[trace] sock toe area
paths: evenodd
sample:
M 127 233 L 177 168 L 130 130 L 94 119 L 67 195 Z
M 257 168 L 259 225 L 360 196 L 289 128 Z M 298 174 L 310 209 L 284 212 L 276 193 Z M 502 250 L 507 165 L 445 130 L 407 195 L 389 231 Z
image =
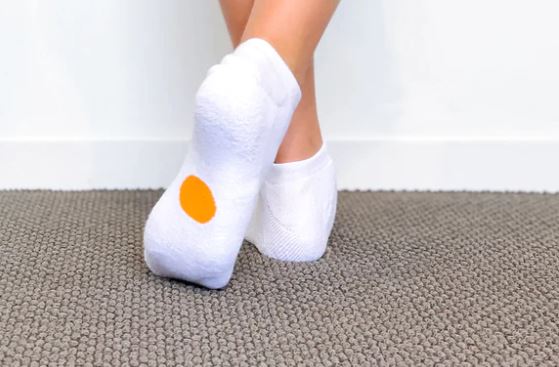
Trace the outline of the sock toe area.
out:
M 170 213 L 169 207 L 164 208 L 166 203 L 164 199 L 160 206 L 156 204 L 146 223 L 144 231 L 144 260 L 148 268 L 155 274 L 161 277 L 179 279 L 213 289 L 219 289 L 225 287 L 231 278 L 235 262 L 239 239 L 231 237 L 230 241 L 223 239 L 219 241 L 208 236 L 190 236 L 184 230 L 184 224 L 192 221 L 185 216 L 181 214 L 178 221 L 170 220 L 166 214 Z
M 264 255 L 278 260 L 287 261 L 313 261 L 317 260 L 323 256 L 326 250 L 328 239 L 329 230 L 322 229 L 324 223 L 317 217 L 309 216 L 305 218 L 301 218 L 299 223 L 288 226 L 272 214 L 269 207 L 264 204 L 263 211 L 265 218 L 260 224 L 261 226 L 254 239 L 254 243 Z
M 161 277 L 177 279 L 204 286 L 204 287 L 214 289 L 220 289 L 225 287 L 228 283 L 232 275 L 234 266 L 234 262 L 231 261 L 231 257 L 224 259 L 217 256 L 207 257 L 190 257 L 184 251 L 178 252 L 167 249 L 162 251 L 159 243 L 157 248 L 147 245 L 144 249 L 144 259 L 147 266 L 154 274 Z
M 260 193 L 257 207 L 246 237 L 266 256 L 285 261 L 315 261 L 324 255 L 335 217 L 337 202 L 337 192 L 334 167 L 324 148 L 312 157 L 304 161 L 275 165 L 268 175 Z

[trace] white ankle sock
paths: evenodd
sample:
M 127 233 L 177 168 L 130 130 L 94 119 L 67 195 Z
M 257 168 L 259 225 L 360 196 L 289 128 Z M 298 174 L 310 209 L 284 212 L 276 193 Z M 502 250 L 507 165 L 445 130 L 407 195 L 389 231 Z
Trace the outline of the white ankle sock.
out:
M 297 82 L 287 65 L 271 45 L 260 39 L 251 39 L 239 45 L 236 50 L 210 69 L 196 96 L 195 124 L 191 147 L 178 174 L 154 207 L 147 220 L 144 233 L 144 254 L 147 265 L 157 275 L 184 280 L 210 288 L 222 288 L 229 282 L 240 247 L 254 208 L 262 181 L 272 165 L 276 152 L 288 126 L 292 114 L 300 99 L 301 92 Z
M 258 203 L 245 238 L 257 246 L 260 252 L 267 256 L 284 261 L 312 261 L 318 259 L 324 254 L 335 216 L 337 197 L 334 166 L 324 144 L 319 151 L 312 157 L 305 160 L 281 164 L 274 164 L 267 176 L 260 192 Z

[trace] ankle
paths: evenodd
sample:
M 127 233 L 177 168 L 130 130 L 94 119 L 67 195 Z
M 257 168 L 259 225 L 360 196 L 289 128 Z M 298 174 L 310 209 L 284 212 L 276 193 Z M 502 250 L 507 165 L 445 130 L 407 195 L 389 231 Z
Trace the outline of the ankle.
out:
M 289 140 L 285 139 L 282 143 L 276 155 L 275 163 L 286 163 L 308 159 L 317 153 L 323 145 L 322 137 L 318 134 L 317 136 L 309 136 L 302 138 L 291 139 Z

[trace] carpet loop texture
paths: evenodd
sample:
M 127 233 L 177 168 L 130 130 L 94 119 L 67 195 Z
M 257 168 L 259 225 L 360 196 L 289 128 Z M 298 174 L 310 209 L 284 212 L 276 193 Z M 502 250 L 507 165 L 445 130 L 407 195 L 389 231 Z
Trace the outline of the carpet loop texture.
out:
M 76 365 L 105 366 L 420 366 L 559 366 L 559 194 L 474 192 L 341 192 L 335 225 L 325 257 L 313 263 L 284 263 L 261 256 L 250 243 L 244 243 L 230 285 L 223 291 L 210 291 L 186 283 L 155 277 L 144 264 L 142 250 L 142 231 L 147 214 L 163 191 L 141 190 L 69 192 L 0 190 L 0 366 Z

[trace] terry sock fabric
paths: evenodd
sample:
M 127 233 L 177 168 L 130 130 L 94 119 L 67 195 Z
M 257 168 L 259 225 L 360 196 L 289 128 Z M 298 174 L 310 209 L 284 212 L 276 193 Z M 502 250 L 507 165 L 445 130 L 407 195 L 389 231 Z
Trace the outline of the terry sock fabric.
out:
M 221 63 L 211 67 L 196 96 L 195 124 L 190 149 L 178 174 L 151 211 L 146 223 L 144 233 L 144 256 L 149 269 L 160 276 L 184 280 L 210 288 L 222 288 L 229 282 L 239 250 L 257 200 L 259 190 L 265 176 L 271 167 L 276 153 L 286 131 L 293 112 L 301 97 L 299 85 L 285 62 L 270 44 L 260 39 L 250 39 L 241 44 L 234 52 L 224 57 Z
M 274 164 L 267 176 L 260 191 L 258 203 L 246 236 L 247 240 L 255 245 L 262 254 L 278 260 L 289 261 L 313 261 L 318 259 L 324 254 L 333 224 L 335 215 L 337 200 L 337 193 L 334 166 L 324 144 L 315 155 L 305 160 L 280 164 Z

